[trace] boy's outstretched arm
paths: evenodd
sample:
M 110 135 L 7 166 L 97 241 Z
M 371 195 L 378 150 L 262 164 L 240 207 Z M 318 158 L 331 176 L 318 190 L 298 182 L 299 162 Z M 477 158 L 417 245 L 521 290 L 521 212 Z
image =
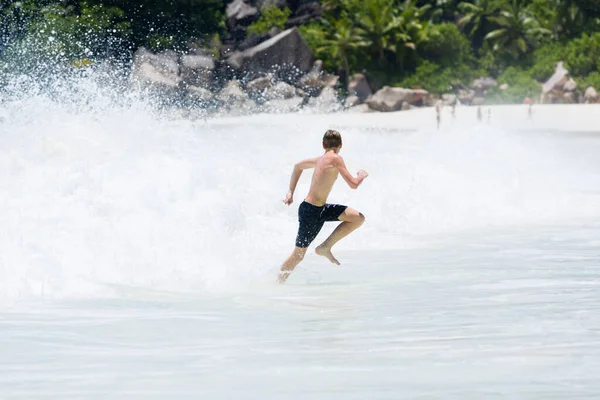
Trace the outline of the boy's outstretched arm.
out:
M 293 203 L 293 195 L 298 182 L 303 170 L 307 169 L 314 168 L 319 157 L 314 157 L 303 160 L 295 164 L 292 175 L 290 181 L 289 189 L 284 200 L 283 199 L 284 204 L 289 205 Z
M 357 189 L 358 187 L 367 176 L 368 178 L 368 173 L 363 170 L 358 170 L 357 177 L 353 177 L 348 170 L 342 157 L 338 155 L 335 159 L 333 163 L 338 170 L 340 174 L 350 187 L 352 189 Z

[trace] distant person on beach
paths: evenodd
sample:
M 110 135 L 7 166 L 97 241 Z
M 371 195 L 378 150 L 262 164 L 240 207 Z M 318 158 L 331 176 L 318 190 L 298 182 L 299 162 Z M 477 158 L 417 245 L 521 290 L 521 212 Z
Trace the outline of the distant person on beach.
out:
M 284 283 L 294 269 L 302 260 L 309 246 L 319 233 L 325 222 L 342 221 L 326 240 L 316 248 L 316 254 L 325 257 L 334 264 L 340 265 L 339 261 L 334 257 L 331 251 L 332 246 L 363 224 L 365 219 L 364 215 L 356 210 L 343 205 L 325 203 L 339 174 L 352 189 L 357 189 L 369 174 L 363 170 L 358 171 L 357 176 L 353 177 L 347 169 L 344 160 L 339 154 L 342 147 L 342 139 L 340 133 L 334 130 L 328 130 L 324 135 L 322 143 L 325 153 L 320 156 L 306 159 L 295 164 L 290 182 L 289 190 L 283 202 L 287 205 L 292 204 L 294 192 L 303 170 L 314 168 L 312 179 L 308 195 L 300 205 L 298 211 L 299 227 L 294 250 L 282 265 L 278 280 L 279 283 Z
M 491 108 L 488 108 L 488 118 L 487 120 L 488 124 L 491 123 L 491 117 L 492 113 Z
M 458 100 L 456 100 L 452 105 L 451 114 L 454 119 L 456 118 L 456 108 Z
M 436 106 L 436 112 L 437 128 L 439 131 L 441 119 L 441 109 L 439 104 L 437 105 Z
M 477 118 L 480 123 L 482 120 L 482 110 L 481 106 L 478 106 L 477 113 Z
M 528 118 L 531 119 L 532 119 L 532 109 L 533 103 L 530 103 L 528 109 Z

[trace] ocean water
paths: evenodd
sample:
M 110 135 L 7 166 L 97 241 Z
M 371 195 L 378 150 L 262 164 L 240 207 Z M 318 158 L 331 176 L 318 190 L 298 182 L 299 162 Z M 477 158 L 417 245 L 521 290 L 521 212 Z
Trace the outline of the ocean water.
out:
M 118 92 L 92 76 L 65 82 L 51 94 L 43 90 L 7 95 L 0 105 L 0 399 L 32 398 L 397 399 L 567 399 L 600 397 L 600 329 L 600 135 L 551 129 L 563 116 L 559 107 L 545 117 L 544 126 L 516 115 L 509 125 L 495 113 L 491 123 L 476 123 L 473 109 L 460 108 L 454 121 L 446 112 L 439 132 L 427 111 L 414 111 L 418 125 L 406 124 L 405 114 L 260 115 L 238 118 L 195 119 L 175 112 L 156 112 L 141 95 Z M 333 249 L 343 265 L 336 267 L 310 252 L 285 285 L 275 285 L 278 267 L 292 250 L 297 227 L 296 210 L 308 188 L 310 172 L 302 176 L 292 207 L 282 205 L 294 161 L 319 154 L 322 134 L 328 128 L 340 128 L 345 143 L 341 153 L 352 172 L 364 167 L 371 175 L 357 191 L 350 190 L 340 178 L 329 200 L 350 205 L 366 214 L 366 224 Z M 578 123 L 595 126 L 588 112 Z M 325 238 L 335 225 L 327 225 L 317 240 Z

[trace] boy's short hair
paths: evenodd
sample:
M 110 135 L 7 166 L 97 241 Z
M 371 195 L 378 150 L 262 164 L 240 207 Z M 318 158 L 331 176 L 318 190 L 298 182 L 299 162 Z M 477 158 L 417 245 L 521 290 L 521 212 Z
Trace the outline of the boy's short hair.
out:
M 331 130 L 326 131 L 323 137 L 323 147 L 326 149 L 335 149 L 340 147 L 342 143 L 342 140 L 341 135 L 338 131 L 329 129 Z

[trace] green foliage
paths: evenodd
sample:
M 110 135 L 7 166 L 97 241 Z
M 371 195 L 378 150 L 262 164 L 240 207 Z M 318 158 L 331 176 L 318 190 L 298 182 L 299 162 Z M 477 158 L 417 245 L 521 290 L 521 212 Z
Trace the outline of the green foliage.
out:
M 591 35 L 584 34 L 579 38 L 569 42 L 564 51 L 564 56 L 565 66 L 573 76 L 584 76 L 589 74 L 594 71 L 600 70 L 600 33 L 597 32 Z
M 291 14 L 291 11 L 288 7 L 281 9 L 274 4 L 264 6 L 261 10 L 261 15 L 259 19 L 248 27 L 248 34 L 254 33 L 260 35 L 265 34 L 275 27 L 282 29 L 284 29 L 285 25 Z
M 30 29 L 30 34 L 34 36 L 38 45 L 52 53 L 61 53 L 69 59 L 88 58 L 93 58 L 99 55 L 106 56 L 106 52 L 115 44 L 119 44 L 121 39 L 125 39 L 130 32 L 129 23 L 125 21 L 123 11 L 117 8 L 91 4 L 83 1 L 80 11 L 76 12 L 74 7 L 64 7 L 55 5 L 46 7 L 42 10 L 43 18 L 35 22 Z
M 343 73 L 343 78 L 346 79 L 350 76 L 350 61 L 357 50 L 367 47 L 369 43 L 363 40 L 361 36 L 362 32 L 358 29 L 349 21 L 345 19 L 336 21 L 332 31 L 329 31 L 321 46 L 317 48 L 318 53 L 329 52 L 332 58 L 341 67 L 337 69 Z
M 127 54 L 127 38 L 130 33 L 129 24 L 124 17 L 124 13 L 119 8 L 90 3 L 84 1 L 77 5 L 61 4 L 51 4 L 36 8 L 34 2 L 28 3 L 26 7 L 21 8 L 21 16 L 26 27 L 24 32 L 12 31 L 12 38 L 8 41 L 1 56 L 8 62 L 13 61 L 13 68 L 23 73 L 43 70 L 50 74 L 65 67 L 85 67 L 93 64 L 95 60 L 109 57 L 117 59 L 123 54 Z
M 539 23 L 534 17 L 529 9 L 525 7 L 526 3 L 524 0 L 511 0 L 503 3 L 497 17 L 489 18 L 499 27 L 485 35 L 485 40 L 489 40 L 494 46 L 494 50 L 510 56 L 515 60 L 519 60 L 524 55 L 538 47 L 541 42 L 551 35 L 551 32 L 546 29 L 541 27 Z
M 326 40 L 328 33 L 322 24 L 314 22 L 313 23 L 305 25 L 299 27 L 299 31 L 309 46 L 313 51 L 316 58 L 322 60 L 325 69 L 332 71 L 336 70 L 338 65 L 336 60 L 323 44 Z M 350 63 L 354 68 L 355 63 Z
M 582 91 L 586 89 L 587 87 L 591 86 L 597 90 L 598 91 L 600 91 L 600 72 L 591 72 L 587 77 L 583 78 L 576 79 L 578 86 Z
M 499 75 L 502 71 L 506 69 L 507 65 L 506 59 L 493 50 L 493 46 L 488 42 L 484 42 L 481 48 L 479 48 L 477 52 L 476 63 L 477 67 L 482 70 L 482 75 L 486 75 L 495 77 Z
M 533 54 L 534 63 L 529 71 L 530 75 L 535 79 L 541 81 L 546 80 L 551 77 L 555 70 L 556 64 L 564 58 L 564 45 L 557 43 L 549 43 L 536 50 Z
M 531 0 L 528 6 L 529 11 L 534 19 L 538 21 L 539 25 L 543 28 L 553 33 L 554 36 L 558 35 L 561 28 L 558 22 L 558 11 L 561 0 Z
M 418 66 L 414 74 L 409 75 L 399 82 L 398 85 L 402 87 L 415 88 L 422 88 L 435 93 L 442 93 L 451 92 L 453 80 L 449 69 L 444 70 L 441 66 L 425 60 L 420 66 Z
M 597 71 L 600 71 L 600 33 L 595 33 L 591 35 L 584 34 L 579 38 L 563 43 L 550 43 L 543 46 L 533 53 L 534 63 L 529 72 L 534 79 L 543 80 L 547 79 L 553 74 L 557 62 L 563 61 L 565 68 L 569 71 L 572 76 L 583 78 Z
M 458 6 L 461 0 L 417 0 L 417 6 L 429 6 L 426 16 L 429 21 L 433 23 L 456 22 L 458 15 Z
M 26 43 L 44 47 L 46 50 L 66 54 L 70 57 L 77 57 L 91 53 L 98 56 L 130 54 L 130 49 L 145 46 L 155 49 L 186 47 L 191 40 L 208 38 L 225 31 L 224 11 L 227 3 L 223 0 L 150 1 L 130 0 L 24 0 L 19 2 L 8 0 L 0 0 L 0 57 L 3 52 L 15 53 L 9 47 L 21 47 Z M 38 51 L 34 47 L 30 51 Z
M 443 67 L 453 67 L 472 64 L 474 60 L 471 44 L 467 37 L 461 33 L 456 25 L 449 23 L 443 23 L 445 24 L 435 25 L 435 34 L 423 44 L 422 49 L 418 54 L 424 58 L 438 64 Z
M 184 47 L 191 40 L 207 37 L 211 37 L 213 33 L 225 33 L 225 10 L 226 2 L 222 0 L 197 0 L 175 1 L 153 0 L 93 0 L 94 3 L 117 7 L 124 11 L 126 18 L 131 24 L 131 39 L 133 48 L 142 45 L 148 46 L 150 37 L 152 41 L 158 38 L 172 38 L 172 47 Z
M 160 51 L 174 47 L 175 45 L 173 36 L 150 35 L 147 39 L 146 44 L 148 48 L 154 51 Z
M 493 103 L 522 103 L 526 97 L 533 98 L 537 98 L 541 92 L 541 84 L 535 81 L 528 72 L 519 69 L 515 67 L 510 67 L 498 77 L 498 82 L 499 86 L 503 84 L 508 84 L 508 88 L 503 91 L 498 88 L 491 89 L 487 97 L 488 102 Z
M 320 30 L 314 26 L 301 31 L 319 58 L 321 54 L 343 68 L 352 71 L 359 69 L 377 70 L 389 78 L 406 69 L 413 70 L 416 66 L 416 52 L 420 46 L 427 42 L 427 35 L 430 31 L 428 22 L 422 20 L 430 6 L 418 6 L 416 0 L 405 0 L 401 2 L 396 0 L 326 0 L 322 3 L 326 11 L 323 19 L 318 23 Z M 327 53 L 335 54 L 338 56 L 327 57 Z M 317 42 L 320 36 L 323 43 Z M 347 43 L 343 42 L 350 39 Z
M 416 69 L 415 73 L 408 76 L 398 82 L 399 86 L 411 88 L 419 87 L 427 90 L 433 93 L 445 93 L 452 92 L 459 87 L 462 86 L 462 82 L 469 82 L 476 76 L 476 72 L 465 65 L 461 67 L 449 67 L 445 68 L 429 61 L 423 61 Z
M 576 5 L 578 7 L 585 13 L 590 16 L 596 17 L 600 17 L 600 3 L 596 0 L 573 0 L 573 1 Z
M 479 48 L 483 45 L 484 38 L 494 27 L 493 19 L 497 14 L 499 8 L 499 4 L 497 0 L 475 0 L 471 1 L 463 1 L 457 5 L 462 14 L 457 24 L 466 31 L 473 42 L 474 47 Z
M 474 77 L 481 75 L 500 77 L 500 82 L 510 84 L 506 91 L 495 90 L 491 93 L 496 101 L 521 102 L 524 97 L 536 95 L 540 90 L 540 83 L 551 76 L 558 61 L 563 60 L 572 74 L 579 74 L 583 81 L 597 69 L 600 60 L 598 34 L 590 34 L 565 42 L 557 42 L 560 33 L 573 28 L 577 20 L 560 17 L 560 6 L 569 3 L 571 15 L 578 15 L 581 3 L 575 0 L 473 0 L 440 2 L 431 0 L 406 1 L 396 0 L 323 0 L 326 11 L 325 20 L 300 29 L 318 58 L 323 59 L 327 68 L 335 70 L 344 63 L 331 54 L 340 54 L 322 44 L 331 39 L 337 22 L 342 20 L 354 29 L 355 41 L 363 45 L 346 47 L 346 57 L 351 72 L 366 69 L 377 83 L 422 87 L 433 92 L 442 93 L 459 86 L 467 86 Z M 442 20 L 441 15 L 450 15 L 440 3 L 450 3 L 460 12 L 453 22 L 432 24 L 431 20 Z
M 551 77 L 558 61 L 562 61 L 581 87 L 591 85 L 600 90 L 600 3 L 596 0 L 322 0 L 323 17 L 298 28 L 318 58 L 322 59 L 326 69 L 341 74 L 343 78 L 352 73 L 365 70 L 378 85 L 393 84 L 422 87 L 435 93 L 442 93 L 469 84 L 475 76 L 488 75 L 510 85 L 506 91 L 492 90 L 494 101 L 518 102 L 539 92 L 539 83 Z M 29 59 L 51 58 L 50 66 L 62 62 L 68 65 L 86 66 L 98 59 L 126 54 L 142 45 L 157 51 L 169 48 L 187 50 L 191 45 L 210 49 L 219 55 L 221 37 L 227 42 L 225 11 L 228 0 L 21 0 L 0 0 L 0 59 L 26 53 L 36 54 Z M 263 8 L 259 19 L 248 27 L 247 33 L 262 35 L 274 27 L 284 28 L 291 14 L 290 9 L 270 5 Z

